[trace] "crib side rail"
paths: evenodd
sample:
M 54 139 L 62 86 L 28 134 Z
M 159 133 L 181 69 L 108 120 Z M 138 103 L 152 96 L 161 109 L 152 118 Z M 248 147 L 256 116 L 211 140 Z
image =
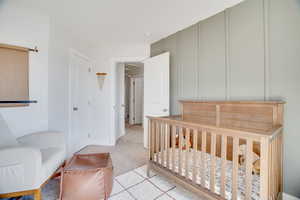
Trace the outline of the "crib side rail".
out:
M 244 156 L 245 182 L 245 199 L 251 199 L 252 191 L 253 171 L 258 170 L 252 161 L 255 156 L 252 152 L 260 148 L 258 153 L 261 157 L 260 162 L 260 195 L 261 199 L 271 199 L 277 195 L 282 189 L 282 175 L 281 168 L 282 164 L 278 166 L 282 160 L 281 150 L 282 134 L 278 134 L 271 138 L 259 135 L 246 133 L 232 132 L 216 127 L 215 128 L 185 123 L 186 122 L 171 120 L 166 120 L 162 118 L 149 118 L 149 160 L 154 163 L 170 171 L 185 180 L 217 194 L 224 199 L 228 198 L 237 199 L 239 191 L 239 172 L 241 165 L 241 161 L 240 146 L 243 145 Z M 226 186 L 231 185 L 231 197 L 228 197 Z M 228 165 L 230 165 L 231 172 L 228 176 Z M 275 182 L 274 186 L 270 186 L 269 182 Z M 218 172 L 217 166 L 221 166 Z M 269 175 L 275 174 L 274 178 Z
M 280 198 L 279 197 L 283 191 L 283 129 L 279 129 L 278 131 L 274 133 L 273 137 L 269 138 L 262 139 L 261 146 L 261 185 L 260 189 L 261 199 L 275 200 Z

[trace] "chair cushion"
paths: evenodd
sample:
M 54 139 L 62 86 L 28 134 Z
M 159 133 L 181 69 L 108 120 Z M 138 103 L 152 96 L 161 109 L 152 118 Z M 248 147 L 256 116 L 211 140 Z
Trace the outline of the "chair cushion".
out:
M 1 136 L 0 144 L 0 148 L 11 146 L 15 146 L 19 144 L 18 143 L 16 139 L 9 129 L 7 124 L 3 118 L 1 114 L 0 115 L 0 138 Z
M 64 161 L 65 159 L 65 152 L 63 148 L 56 148 L 50 147 L 52 148 L 40 149 L 42 157 L 42 169 L 41 174 L 42 182 L 43 182 L 49 178 L 58 168 Z

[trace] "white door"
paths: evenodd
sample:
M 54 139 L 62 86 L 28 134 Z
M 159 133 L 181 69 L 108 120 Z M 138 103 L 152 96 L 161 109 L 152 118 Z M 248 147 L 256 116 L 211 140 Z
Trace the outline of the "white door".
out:
M 90 100 L 90 91 L 89 93 L 90 85 L 90 64 L 88 60 L 79 56 L 71 54 L 70 63 L 70 80 L 71 86 L 70 84 L 71 94 L 70 102 L 71 104 L 70 128 L 69 143 L 70 141 L 69 148 L 70 152 L 74 152 L 85 146 L 89 144 L 89 139 L 91 135 L 91 120 L 90 113 L 91 115 Z
M 142 124 L 143 122 L 143 102 L 144 104 L 143 99 L 144 94 L 143 89 L 144 85 L 143 84 L 143 77 L 136 77 L 138 78 L 134 78 L 134 103 L 135 107 L 134 112 L 134 120 L 135 124 Z
M 147 149 L 148 143 L 148 121 L 147 116 L 169 116 L 169 93 L 170 89 L 169 86 L 170 76 L 169 72 L 170 68 L 170 56 L 169 52 L 167 52 L 162 54 L 145 60 L 144 63 L 144 145 Z
M 115 92 L 116 100 L 114 108 L 115 112 L 116 132 L 116 139 L 117 139 L 122 136 L 125 135 L 125 64 L 123 63 L 118 63 L 116 69 L 116 88 Z
M 143 98 L 144 94 L 143 89 L 143 77 L 131 77 L 130 80 L 130 115 L 129 120 L 130 124 L 142 124 L 143 122 Z

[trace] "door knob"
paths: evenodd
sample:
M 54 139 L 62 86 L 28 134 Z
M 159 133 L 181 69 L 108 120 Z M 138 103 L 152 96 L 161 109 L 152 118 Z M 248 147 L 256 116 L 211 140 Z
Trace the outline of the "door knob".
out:
M 161 110 L 164 112 L 167 112 L 169 110 L 165 108 L 166 109 Z
M 78 111 L 78 107 L 73 107 L 73 111 Z

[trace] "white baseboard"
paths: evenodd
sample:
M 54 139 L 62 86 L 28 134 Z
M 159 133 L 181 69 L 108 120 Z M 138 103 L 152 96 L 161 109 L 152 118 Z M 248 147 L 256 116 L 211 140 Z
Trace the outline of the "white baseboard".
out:
M 300 199 L 291 195 L 284 193 L 283 194 L 283 200 L 300 200 Z

